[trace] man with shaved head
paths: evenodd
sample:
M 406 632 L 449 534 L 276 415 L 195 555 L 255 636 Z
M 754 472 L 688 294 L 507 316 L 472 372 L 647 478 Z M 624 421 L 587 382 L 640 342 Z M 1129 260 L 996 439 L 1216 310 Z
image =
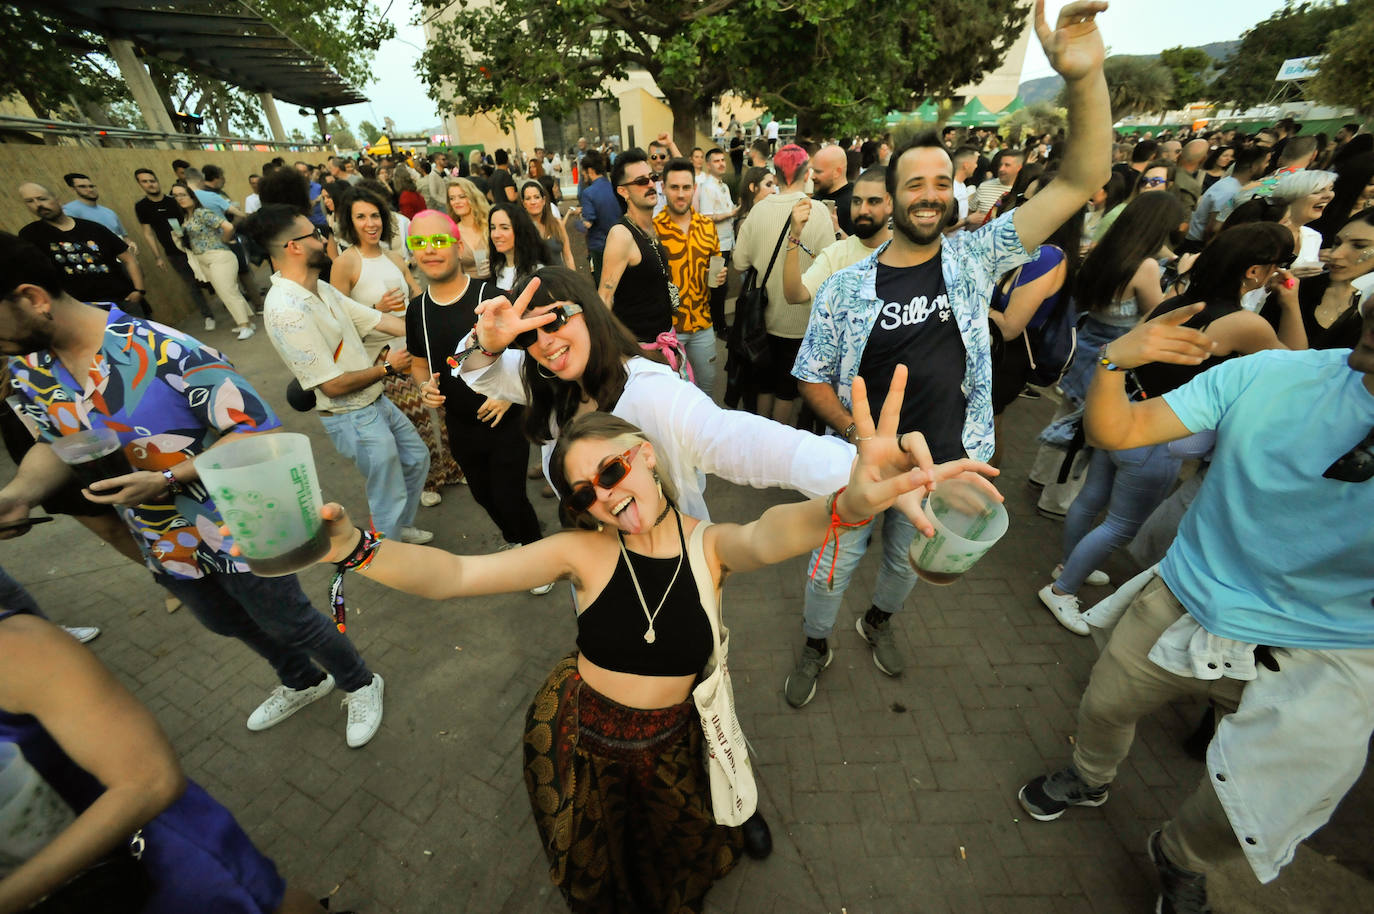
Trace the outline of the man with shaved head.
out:
M 847 235 L 853 234 L 854 229 L 851 219 L 851 206 L 852 188 L 847 179 L 847 158 L 843 149 L 837 145 L 828 145 L 818 150 L 812 160 L 812 169 L 815 192 L 814 199 L 833 202 L 840 229 Z
M 47 254 L 62 276 L 63 287 L 77 300 L 106 306 L 119 302 L 127 312 L 152 316 L 144 295 L 144 278 L 133 249 L 104 225 L 67 215 L 50 189 L 36 181 L 19 185 L 18 192 L 23 203 L 37 219 L 19 230 L 19 237 L 34 245 Z
M 1178 157 L 1174 184 L 1171 189 L 1191 212 L 1196 206 L 1201 196 L 1203 175 L 1201 167 L 1210 151 L 1210 144 L 1204 139 L 1190 140 L 1183 148 Z

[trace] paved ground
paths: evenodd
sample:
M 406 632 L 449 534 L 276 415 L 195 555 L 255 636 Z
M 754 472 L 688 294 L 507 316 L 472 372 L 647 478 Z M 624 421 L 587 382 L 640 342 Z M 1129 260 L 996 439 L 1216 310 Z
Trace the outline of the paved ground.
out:
M 1153 875 L 1143 855 L 1144 838 L 1193 785 L 1202 769 L 1178 748 L 1199 709 L 1180 705 L 1146 721 L 1108 804 L 1047 825 L 1030 821 L 1015 803 L 1016 788 L 1027 778 L 1065 762 L 1078 699 L 1096 653 L 1092 641 L 1066 633 L 1034 599 L 1058 557 L 1059 525 L 1036 516 L 1024 481 L 1033 439 L 1052 404 L 1022 400 L 1010 409 L 1005 491 L 1014 523 L 1005 540 L 964 580 L 944 589 L 920 584 L 896 624 L 911 666 L 899 680 L 880 674 L 851 624 L 865 607 L 875 565 L 866 560 L 839 620 L 833 663 L 813 703 L 799 712 L 784 704 L 781 683 L 799 653 L 803 558 L 730 581 L 724 603 L 734 632 L 732 661 L 742 722 L 753 744 L 777 851 L 766 863 L 743 862 L 708 898 L 711 912 L 1143 912 L 1152 909 Z M 334 699 L 319 702 L 271 732 L 249 733 L 244 720 L 275 682 L 267 665 L 237 643 L 208 634 L 185 609 L 169 616 L 150 577 L 64 517 L 0 548 L 0 560 L 59 622 L 105 627 L 93 649 L 159 717 L 192 775 L 224 802 L 293 882 L 360 912 L 556 912 L 564 909 L 549 884 L 522 782 L 519 745 L 526 703 L 553 663 L 573 646 L 575 628 L 568 591 L 433 603 L 390 592 L 360 578 L 349 580 L 350 634 L 387 683 L 385 723 L 375 741 L 359 752 L 344 747 L 344 713 Z M 1374 790 L 1368 777 L 1279 882 L 1260 890 L 1245 870 L 1213 881 L 1217 912 L 1374 911 L 1374 886 L 1365 880 L 1374 862 Z M 311 435 L 329 498 L 362 508 L 362 479 L 334 451 L 315 419 L 288 411 L 282 397 L 287 375 L 262 335 L 240 344 L 223 330 L 199 335 L 220 346 L 283 413 L 288 427 Z M 419 517 L 447 549 L 481 553 L 499 545 L 494 527 L 461 487 Z M 750 518 L 790 494 L 745 490 L 713 479 L 707 494 L 717 521 Z M 325 607 L 328 578 L 320 569 L 303 576 L 306 589 Z M 530 492 L 548 531 L 556 527 L 551 503 Z M 1117 580 L 1133 571 L 1120 556 L 1106 566 Z

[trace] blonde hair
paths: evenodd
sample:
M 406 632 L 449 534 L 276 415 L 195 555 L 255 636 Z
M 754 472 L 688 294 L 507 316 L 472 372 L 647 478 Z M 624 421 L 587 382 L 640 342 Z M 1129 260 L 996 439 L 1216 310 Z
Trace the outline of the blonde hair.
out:
M 453 213 L 447 197 L 450 189 L 454 187 L 458 187 L 467 200 L 485 243 L 487 236 L 487 224 L 490 206 L 485 197 L 470 180 L 460 177 L 452 177 L 447 180 L 445 206 L 446 210 L 456 223 L 460 221 L 457 215 Z
M 550 480 L 561 501 L 569 495 L 571 490 L 565 466 L 568 451 L 573 444 L 582 440 L 604 441 L 625 451 L 638 444 L 651 443 L 637 426 L 621 418 L 608 413 L 595 411 L 575 417 L 562 428 L 550 457 L 549 468 Z M 655 447 L 656 476 L 664 497 L 670 504 L 677 505 L 678 498 L 671 473 L 662 453 Z M 585 512 L 572 519 L 576 526 L 594 530 L 598 524 Z

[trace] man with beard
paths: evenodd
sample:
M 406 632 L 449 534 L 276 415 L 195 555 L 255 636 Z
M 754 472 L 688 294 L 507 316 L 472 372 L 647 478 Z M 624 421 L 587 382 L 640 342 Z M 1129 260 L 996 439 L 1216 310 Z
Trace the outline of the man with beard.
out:
M 636 148 L 627 150 L 617 158 L 610 175 L 611 185 L 620 197 L 625 216 L 607 233 L 599 290 L 600 297 L 646 348 L 663 348 L 677 343 L 666 338 L 673 333 L 674 297 L 670 290 L 666 255 L 657 239 L 653 218 L 660 205 L 661 195 L 655 186 L 657 181 L 645 151 Z
M 1089 614 L 1090 623 L 1112 631 L 1080 703 L 1071 765 L 1028 782 L 1019 793 L 1020 804 L 1038 821 L 1056 820 L 1071 806 L 1100 806 L 1129 751 L 1138 719 L 1176 699 L 1208 697 L 1227 710 L 1207 750 L 1207 771 L 1170 820 L 1146 842 L 1162 886 L 1156 911 L 1195 914 L 1208 911 L 1206 873 L 1243 857 L 1261 883 L 1275 879 L 1303 840 L 1323 825 L 1365 768 L 1374 717 L 1374 614 L 1371 610 L 1371 560 L 1374 556 L 1374 412 L 1374 310 L 1366 299 L 1355 349 L 1267 351 L 1219 364 L 1165 395 L 1133 403 L 1126 390 L 1125 372 L 1152 361 L 1195 368 L 1215 352 L 1216 342 L 1182 324 L 1203 309 L 1201 304 L 1170 311 L 1100 348 L 1085 410 L 1085 433 L 1091 446 L 1115 450 L 1162 443 L 1211 430 L 1216 435 L 1211 467 L 1162 562 L 1126 584 Z
M 97 428 L 117 432 L 130 472 L 86 484 L 84 498 L 119 510 L 156 581 L 177 596 L 209 631 L 240 640 L 272 665 L 281 683 L 246 721 L 250 731 L 266 730 L 332 691 L 336 683 L 348 693 L 347 745 L 360 748 L 374 736 L 382 720 L 383 681 L 369 670 L 350 640 L 312 606 L 294 575 L 260 578 L 229 550 L 233 542 L 220 535 L 222 515 L 198 476 L 194 458 L 221 443 L 281 427 L 271 407 L 220 354 L 176 330 L 111 309 L 107 312 L 75 299 L 63 286 L 63 275 L 25 242 L 0 232 L 0 354 L 9 355 L 17 411 L 39 440 L 25 455 L 14 478 L 0 492 L 0 522 L 16 522 L 74 478 L 72 470 L 58 458 L 50 444 L 63 436 Z M 4 539 L 27 531 L 23 527 L 0 533 Z
M 838 271 L 870 256 L 893 237 L 889 224 L 892 213 L 892 202 L 885 186 L 887 168 L 875 165 L 863 173 L 853 185 L 850 193 L 851 233 L 848 237 L 819 251 L 811 266 L 802 274 L 798 246 L 790 246 L 783 262 L 783 288 L 787 301 L 792 304 L 804 304 L 810 302 L 826 279 Z M 793 207 L 791 219 L 791 235 L 800 238 L 810 218 L 811 208 L 808 201 L 800 201 Z
M 679 303 L 673 315 L 674 329 L 692 369 L 694 382 L 709 396 L 713 395 L 716 373 L 716 337 L 713 329 L 710 305 L 712 277 L 708 275 L 711 258 L 720 254 L 719 240 L 713 222 L 691 208 L 696 187 L 693 165 L 686 159 L 671 159 L 664 171 L 666 207 L 653 221 L 661 247 L 666 255 L 670 278 L 679 291 Z M 714 279 L 723 287 L 726 272 L 723 265 Z
M 988 305 L 996 279 L 1025 262 L 1048 236 L 1084 205 L 1107 178 L 1111 139 L 1111 112 L 1102 67 L 1104 46 L 1093 18 L 1107 6 L 1097 1 L 1065 5 L 1053 32 L 1044 21 L 1043 0 L 1037 0 L 1034 24 L 1047 58 L 1065 80 L 1072 138 L 1057 179 L 1025 204 L 976 231 L 944 235 L 944 229 L 956 212 L 952 158 L 933 131 L 913 140 L 893 155 L 885 179 L 893 205 L 894 237 L 877 252 L 831 276 L 820 286 L 793 370 L 807 404 L 837 433 L 851 441 L 856 428 L 850 407 L 854 376 L 862 374 L 870 393 L 882 398 L 899 364 L 907 367 L 907 391 L 898 428 L 910 448 L 926 448 L 936 462 L 968 456 L 985 461 L 994 454 Z M 828 642 L 848 583 L 879 522 L 846 533 L 811 558 L 824 573 L 813 576 L 804 595 L 803 655 L 784 685 L 785 698 L 795 708 L 813 699 L 819 675 L 834 658 Z M 869 610 L 855 622 L 858 632 L 872 648 L 875 665 L 886 675 L 899 675 L 905 666 L 890 620 L 901 609 L 917 580 L 906 556 L 916 530 L 899 510 L 883 515 L 883 557 Z
M 814 186 L 814 199 L 835 203 L 834 214 L 840 230 L 846 235 L 854 235 L 854 226 L 852 222 L 850 201 L 853 191 L 847 177 L 848 160 L 842 148 L 836 145 L 828 145 L 819 149 L 813 157 L 811 163 Z
M 362 306 L 320 279 L 320 271 L 330 264 L 322 235 L 306 216 L 286 204 L 269 204 L 245 220 L 239 228 L 270 254 L 277 269 L 265 302 L 264 324 L 271 342 L 306 393 L 313 393 L 317 412 L 326 431 L 341 454 L 354 461 L 363 474 L 374 528 L 386 537 L 419 544 L 433 540 L 433 533 L 412 526 L 429 468 L 429 451 L 410 420 L 383 394 L 383 378 L 409 373 L 411 358 L 403 346 L 393 347 L 379 363 L 369 357 L 361 337 L 376 328 L 392 336 L 405 337 L 405 319 Z
M 470 279 L 461 269 L 457 246 L 458 228 L 445 213 L 431 210 L 419 212 L 409 226 L 406 246 L 429 283 L 427 290 L 411 302 L 405 316 L 412 379 L 421 386 L 432 379 L 439 385 L 451 452 L 461 469 L 473 496 L 499 529 L 508 549 L 540 540 L 541 525 L 527 496 L 525 470 L 529 454 L 529 442 L 523 433 L 523 406 L 477 394 L 443 365 L 446 357 L 460 350 L 462 342 L 476 325 L 476 309 L 480 302 L 503 294 L 490 280 Z M 539 596 L 553 590 L 552 582 L 530 590 Z

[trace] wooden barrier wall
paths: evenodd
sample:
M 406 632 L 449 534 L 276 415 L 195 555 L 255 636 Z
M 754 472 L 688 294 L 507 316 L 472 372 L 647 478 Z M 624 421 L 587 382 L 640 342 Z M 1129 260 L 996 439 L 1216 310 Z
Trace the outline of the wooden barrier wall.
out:
M 99 191 L 99 203 L 114 210 L 138 246 L 146 287 L 158 319 L 174 323 L 194 310 L 179 278 L 170 268 L 162 272 L 156 268 L 154 253 L 148 250 L 133 205 L 144 196 L 133 175 L 135 168 L 148 167 L 158 175 L 165 195 L 176 177 L 170 163 L 179 158 L 190 162 L 196 169 L 212 163 L 224 169 L 226 180 L 224 191 L 240 206 L 250 191 L 248 175 L 261 172 L 264 164 L 280 154 L 289 164 L 297 159 L 313 162 L 323 161 L 325 154 L 317 150 L 303 153 L 264 151 L 245 152 L 231 151 L 177 150 L 31 145 L 0 143 L 0 229 L 13 233 L 35 218 L 18 198 L 17 187 L 26 181 L 35 181 L 50 187 L 63 205 L 76 197 L 63 180 L 64 173 L 79 172 L 90 176 Z

